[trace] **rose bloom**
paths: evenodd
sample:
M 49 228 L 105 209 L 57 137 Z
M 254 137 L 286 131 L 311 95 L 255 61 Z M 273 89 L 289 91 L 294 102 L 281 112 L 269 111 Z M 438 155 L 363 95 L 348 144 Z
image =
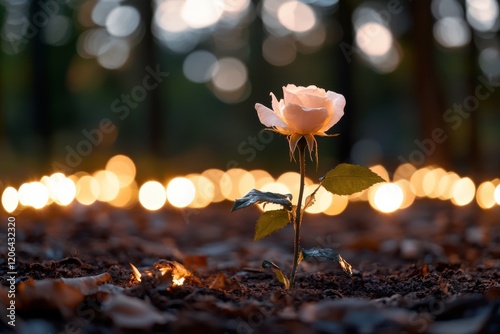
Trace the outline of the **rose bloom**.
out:
M 259 103 L 255 105 L 261 123 L 279 133 L 287 136 L 289 142 L 291 155 L 292 157 L 298 142 L 303 136 L 306 139 L 309 152 L 316 151 L 316 162 L 318 156 L 316 140 L 314 136 L 328 136 L 327 131 L 340 120 L 344 113 L 344 109 L 346 102 L 343 95 L 330 91 L 326 91 L 313 85 L 306 87 L 289 84 L 283 88 L 284 98 L 278 101 L 275 95 L 271 92 L 272 102 L 272 109 L 269 108 Z

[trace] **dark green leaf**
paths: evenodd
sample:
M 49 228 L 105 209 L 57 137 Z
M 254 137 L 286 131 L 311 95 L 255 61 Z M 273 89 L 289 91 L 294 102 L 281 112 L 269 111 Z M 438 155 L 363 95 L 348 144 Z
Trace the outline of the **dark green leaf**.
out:
M 283 209 L 281 210 L 273 210 L 264 212 L 257 222 L 256 227 L 254 239 L 255 241 L 261 239 L 282 228 L 286 226 L 290 221 L 289 212 Z
M 244 208 L 256 203 L 272 203 L 281 205 L 290 212 L 292 209 L 292 202 L 291 204 L 292 195 L 290 194 L 285 195 L 276 193 L 268 192 L 263 192 L 253 189 L 243 197 L 239 199 L 236 199 L 232 207 L 231 212 Z
M 340 254 L 329 248 L 319 248 L 315 247 L 308 250 L 306 249 L 302 249 L 302 257 L 306 260 L 317 257 L 322 257 L 338 262 L 344 271 L 346 273 L 350 276 L 352 276 L 352 266 L 340 256 Z
M 364 190 L 377 183 L 386 182 L 380 176 L 370 170 L 369 168 L 357 165 L 349 164 L 339 164 L 338 166 L 328 172 L 321 180 L 322 186 L 333 194 L 342 195 L 350 195 Z
M 264 260 L 261 266 L 266 269 L 270 268 L 274 273 L 279 282 L 283 283 L 284 284 L 286 289 L 289 289 L 290 285 L 289 279 L 286 276 L 280 268 L 274 263 L 270 261 Z

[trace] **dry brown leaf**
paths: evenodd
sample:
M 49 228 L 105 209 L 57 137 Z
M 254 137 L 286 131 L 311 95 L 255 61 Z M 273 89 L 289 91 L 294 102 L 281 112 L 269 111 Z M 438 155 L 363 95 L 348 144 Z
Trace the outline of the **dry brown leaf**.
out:
M 210 289 L 219 290 L 227 290 L 229 291 L 234 290 L 239 288 L 239 285 L 235 282 L 232 281 L 226 277 L 223 273 L 219 273 L 218 275 L 209 287 Z
M 147 330 L 156 324 L 163 324 L 169 321 L 175 320 L 175 316 L 168 313 L 161 313 L 151 305 L 140 299 L 121 294 L 113 295 L 102 304 L 102 310 L 104 314 L 110 318 L 117 327 L 123 328 Z

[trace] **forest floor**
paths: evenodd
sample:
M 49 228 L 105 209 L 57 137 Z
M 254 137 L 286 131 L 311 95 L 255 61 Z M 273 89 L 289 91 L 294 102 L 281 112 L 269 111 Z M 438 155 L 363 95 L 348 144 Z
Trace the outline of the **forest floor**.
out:
M 292 262 L 293 228 L 289 226 L 257 242 L 253 241 L 254 228 L 260 212 L 255 208 L 230 213 L 229 203 L 216 204 L 204 209 L 164 210 L 152 213 L 137 207 L 123 211 L 100 203 L 88 207 L 74 206 L 63 208 L 52 206 L 39 211 L 26 210 L 16 216 L 15 275 L 9 274 L 5 245 L 7 238 L 7 217 L 3 217 L 0 234 L 3 251 L 0 260 L 1 333 L 44 334 L 67 333 L 301 333 L 433 333 L 438 334 L 500 333 L 500 207 L 482 211 L 473 205 L 460 209 L 446 202 L 421 200 L 405 210 L 387 216 L 376 212 L 365 203 L 353 203 L 340 216 L 306 215 L 302 227 L 302 244 L 303 248 L 326 247 L 334 249 L 353 266 L 353 275 L 349 278 L 334 261 L 301 262 L 295 289 L 288 292 L 269 270 L 260 268 L 263 259 L 272 261 L 288 272 Z M 182 285 L 175 284 L 175 273 L 183 274 L 185 269 L 189 272 Z M 135 277 L 130 263 L 142 272 L 141 282 Z M 14 312 L 8 308 L 13 299 L 16 303 Z

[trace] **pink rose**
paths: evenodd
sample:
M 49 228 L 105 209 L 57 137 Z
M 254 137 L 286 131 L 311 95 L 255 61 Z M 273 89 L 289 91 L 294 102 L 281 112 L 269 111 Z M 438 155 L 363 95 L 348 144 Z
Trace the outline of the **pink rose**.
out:
M 340 120 L 344 113 L 344 109 L 346 102 L 343 95 L 330 91 L 326 91 L 313 85 L 305 87 L 289 84 L 283 88 L 284 99 L 278 101 L 273 93 L 269 94 L 272 96 L 272 109 L 269 108 L 259 103 L 255 105 L 261 123 L 279 133 L 287 136 L 289 141 L 291 155 L 295 151 L 298 141 L 303 137 L 306 139 L 310 154 L 315 149 L 317 154 L 317 145 L 314 135 L 328 136 L 327 131 Z

